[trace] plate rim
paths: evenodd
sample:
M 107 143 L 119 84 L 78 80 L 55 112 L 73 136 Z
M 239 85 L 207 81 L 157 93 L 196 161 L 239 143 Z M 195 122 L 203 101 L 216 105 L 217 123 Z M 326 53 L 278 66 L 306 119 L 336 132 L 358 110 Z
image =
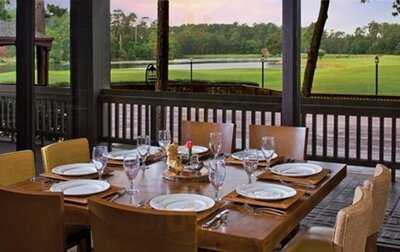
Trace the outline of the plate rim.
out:
M 274 174 L 282 176 L 291 177 L 308 177 L 316 175 L 322 172 L 323 171 L 323 167 L 317 164 L 302 162 L 304 163 L 291 163 L 279 164 L 274 166 L 270 168 L 270 171 Z M 319 171 L 312 174 L 306 174 L 308 175 L 302 174 L 284 174 L 276 171 L 276 167 L 281 167 L 286 165 L 304 165 L 313 166 L 319 169 Z
M 209 151 L 209 148 L 205 146 L 199 145 L 193 145 L 193 147 L 191 148 L 197 147 L 204 148 L 205 150 L 201 152 L 195 153 L 193 154 L 201 154 L 205 153 Z M 182 148 L 186 148 L 185 145 L 179 145 L 178 148 L 178 153 L 181 154 L 183 153 L 181 152 L 179 152 L 179 148 L 184 147 Z
M 107 153 L 107 158 L 113 160 L 123 161 L 123 158 L 113 157 L 112 154 L 114 152 L 125 152 L 123 151 L 130 152 L 134 152 L 138 153 L 137 148 L 133 149 L 125 149 L 113 151 Z M 157 153 L 161 152 L 161 147 L 157 146 L 151 146 L 150 153 L 152 148 L 155 149 L 159 150 L 158 151 Z
M 208 196 L 200 194 L 184 193 L 172 193 L 174 194 L 169 194 L 159 195 L 152 198 L 149 203 L 150 207 L 156 210 L 161 211 L 180 212 L 193 212 L 197 213 L 206 211 L 210 209 L 215 206 L 216 203 L 215 200 Z M 207 208 L 198 210 L 191 211 L 183 210 L 185 209 L 179 210 L 170 210 L 163 208 L 155 207 L 154 204 L 155 204 L 154 201 L 155 200 L 158 198 L 176 196 L 192 196 L 195 195 L 196 197 L 200 197 L 209 200 L 210 204 Z
M 238 151 L 231 154 L 231 157 L 237 160 L 242 161 L 244 160 L 239 158 L 238 159 L 237 153 L 245 152 L 242 149 L 242 151 Z M 272 157 L 272 160 L 277 158 L 279 157 L 278 153 L 274 151 L 274 153 Z M 256 150 L 260 152 L 262 151 L 258 149 L 253 149 L 251 150 Z M 265 161 L 265 159 L 261 160 L 259 161 Z
M 85 179 L 75 179 L 77 180 L 72 180 L 62 181 L 52 185 L 49 189 L 50 192 L 59 192 L 63 193 L 64 196 L 76 197 L 79 196 L 85 196 L 98 194 L 106 191 L 111 188 L 111 184 L 106 181 L 101 180 Z M 97 183 L 105 185 L 105 188 L 100 191 L 96 192 L 80 194 L 65 194 L 65 192 L 63 191 L 54 191 L 54 186 L 59 186 L 63 184 L 73 183 L 77 183 L 80 182 L 84 182 Z
M 241 196 L 252 199 L 267 201 L 278 201 L 288 199 L 296 196 L 298 193 L 296 189 L 285 185 L 282 185 L 273 183 L 255 182 L 251 184 L 246 184 L 240 185 L 235 188 L 235 192 Z M 269 185 L 269 186 L 273 185 L 272 186 L 290 189 L 293 192 L 292 195 L 280 198 L 267 199 L 264 197 L 255 196 L 253 197 L 246 195 L 242 194 L 238 189 L 242 186 L 248 186 L 255 185 L 257 184 L 265 186 Z
M 97 172 L 96 168 L 95 168 L 93 163 L 89 162 L 87 163 L 73 163 L 69 164 L 59 165 L 53 168 L 52 168 L 51 172 L 57 175 L 63 176 L 74 177 L 78 177 L 90 175 L 96 174 Z M 94 171 L 92 173 L 76 174 L 67 174 L 56 171 L 61 168 L 67 166 L 72 166 L 74 165 L 78 166 L 79 165 L 92 165 L 94 167 Z

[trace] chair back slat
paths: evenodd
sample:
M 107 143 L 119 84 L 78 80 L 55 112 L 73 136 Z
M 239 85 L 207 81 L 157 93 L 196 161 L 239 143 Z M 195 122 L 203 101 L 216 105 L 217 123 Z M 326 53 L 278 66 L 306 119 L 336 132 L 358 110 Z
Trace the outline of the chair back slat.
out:
M 64 219 L 63 198 L 62 194 L 56 193 L 43 192 L 39 193 L 25 192 L 15 190 L 0 188 L 0 215 L 2 219 L 0 227 L 0 251 L 27 252 L 59 252 L 64 251 Z
M 134 251 L 183 252 L 193 252 L 197 251 L 197 243 L 196 218 L 194 214 L 161 213 L 151 209 L 140 209 L 117 204 L 97 198 L 92 198 L 89 202 L 90 217 L 93 236 L 94 248 L 96 252 L 107 252 L 111 251 L 128 252 Z
M 303 127 L 282 127 L 274 126 L 254 125 L 250 125 L 250 148 L 254 148 L 258 149 L 261 148 L 261 141 L 262 137 L 267 136 L 271 136 L 275 138 L 275 150 L 277 154 L 286 158 L 297 160 L 304 160 L 305 158 L 307 146 L 307 128 Z

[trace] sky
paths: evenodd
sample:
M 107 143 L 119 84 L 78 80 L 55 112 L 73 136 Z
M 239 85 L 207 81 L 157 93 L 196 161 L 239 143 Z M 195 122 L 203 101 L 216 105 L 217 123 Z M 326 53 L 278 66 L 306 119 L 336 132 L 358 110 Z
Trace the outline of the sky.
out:
M 277 24 L 281 24 L 282 14 L 282 0 L 170 0 L 170 24 L 177 25 L 188 23 L 230 23 L 237 22 L 250 24 L 264 22 L 272 22 Z M 348 32 L 352 32 L 356 27 L 363 26 L 371 21 L 396 23 L 400 23 L 400 17 L 394 17 L 391 15 L 392 11 L 392 0 L 370 0 L 368 4 L 361 4 L 359 0 L 331 0 L 327 30 L 333 29 Z M 157 7 L 156 9 L 157 0 L 111 0 L 111 9 L 121 9 L 126 12 L 134 12 L 141 17 L 149 17 L 155 20 Z M 302 0 L 302 25 L 306 26 L 317 19 L 320 0 Z M 63 6 L 68 7 L 69 0 L 44 0 L 48 3 L 55 3 Z

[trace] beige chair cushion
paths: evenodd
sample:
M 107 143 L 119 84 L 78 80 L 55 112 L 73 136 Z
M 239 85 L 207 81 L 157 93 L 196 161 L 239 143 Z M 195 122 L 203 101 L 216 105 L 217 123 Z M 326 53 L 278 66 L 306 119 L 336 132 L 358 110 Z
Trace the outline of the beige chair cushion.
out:
M 310 252 L 314 251 L 323 252 L 333 252 L 340 251 L 333 242 L 333 234 L 334 230 L 332 228 L 322 227 L 312 227 L 305 231 L 298 234 L 294 239 L 289 242 L 284 250 L 286 252 Z

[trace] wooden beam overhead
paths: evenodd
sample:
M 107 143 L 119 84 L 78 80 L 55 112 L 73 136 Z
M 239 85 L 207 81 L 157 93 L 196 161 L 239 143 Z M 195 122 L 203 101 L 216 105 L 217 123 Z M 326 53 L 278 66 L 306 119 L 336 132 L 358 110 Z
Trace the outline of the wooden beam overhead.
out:
M 17 142 L 17 150 L 30 149 L 34 150 L 34 137 L 35 133 L 34 122 L 35 108 L 33 88 L 35 75 L 34 71 L 35 67 L 35 51 L 34 47 L 35 39 L 35 0 L 17 0 L 16 42 L 16 63 L 17 67 L 16 88 L 16 120 Z
M 168 85 L 168 78 L 169 44 L 169 0 L 158 0 L 158 15 L 157 50 L 157 61 L 158 79 L 156 85 L 156 91 L 166 90 Z
M 98 117 L 98 107 L 97 98 L 101 89 L 110 87 L 110 0 L 72 0 L 70 5 L 71 11 L 71 79 L 73 110 L 73 137 L 87 137 L 92 145 L 97 142 L 98 132 L 100 121 Z
M 301 0 L 283 0 L 282 4 L 283 14 L 283 81 L 282 104 L 282 125 L 291 126 L 298 126 L 301 124 L 300 107 L 300 71 L 301 57 L 300 53 L 301 33 Z

